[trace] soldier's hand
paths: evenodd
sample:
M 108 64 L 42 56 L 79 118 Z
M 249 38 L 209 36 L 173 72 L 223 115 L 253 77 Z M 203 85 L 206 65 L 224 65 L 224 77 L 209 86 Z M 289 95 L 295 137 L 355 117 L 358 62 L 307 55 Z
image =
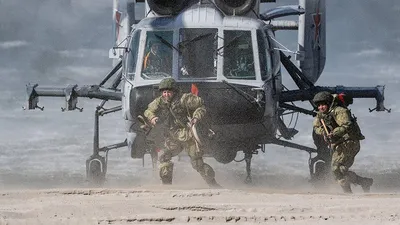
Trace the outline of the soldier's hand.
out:
M 159 118 L 157 117 L 155 117 L 150 120 L 152 121 L 150 121 L 153 126 L 157 124 Z
M 324 135 L 324 139 L 327 143 L 331 143 L 332 141 L 332 135 L 333 137 L 332 133 L 328 133 L 330 134 L 325 135 L 327 134 Z
M 141 125 L 140 128 L 146 133 L 148 133 L 151 129 L 151 127 L 149 125 L 145 124 L 146 125 Z
M 191 127 L 197 123 L 198 119 L 196 118 L 194 118 L 190 121 L 190 125 Z

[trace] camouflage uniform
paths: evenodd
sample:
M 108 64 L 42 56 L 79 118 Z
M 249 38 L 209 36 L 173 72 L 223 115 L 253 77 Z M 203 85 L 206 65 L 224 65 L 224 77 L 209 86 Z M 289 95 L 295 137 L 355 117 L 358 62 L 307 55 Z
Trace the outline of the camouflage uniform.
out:
M 195 118 L 199 121 L 205 116 L 206 110 L 202 99 L 199 97 L 190 93 L 181 94 L 177 88 L 174 89 L 174 96 L 171 102 L 166 102 L 161 95 L 149 104 L 147 110 L 143 113 L 148 120 L 158 116 L 161 122 L 165 127 L 164 137 L 165 136 L 165 149 L 163 154 L 159 157 L 160 165 L 160 176 L 163 184 L 172 184 L 173 164 L 171 158 L 179 154 L 184 149 L 186 150 L 191 160 L 192 167 L 197 171 L 210 186 L 219 186 L 215 180 L 215 173 L 211 166 L 203 162 L 203 151 L 198 146 L 188 126 L 189 118 Z M 164 79 L 160 84 L 160 88 L 162 91 Z M 166 78 L 171 81 L 174 82 L 172 78 Z
M 332 156 L 331 168 L 335 179 L 341 186 L 346 193 L 352 193 L 350 183 L 361 185 L 364 191 L 368 192 L 373 181 L 371 178 L 366 178 L 359 176 L 354 172 L 348 169 L 353 165 L 355 157 L 360 150 L 360 140 L 365 139 L 360 130 L 356 122 L 352 117 L 350 112 L 347 108 L 337 105 L 333 98 L 326 98 L 327 103 L 331 105 L 327 113 L 318 112 L 313 124 L 314 131 L 318 135 L 326 135 L 324 128 L 320 120 L 323 119 L 326 125 L 328 130 L 331 134 L 331 147 L 333 151 Z M 317 94 L 313 101 L 317 104 L 319 100 Z

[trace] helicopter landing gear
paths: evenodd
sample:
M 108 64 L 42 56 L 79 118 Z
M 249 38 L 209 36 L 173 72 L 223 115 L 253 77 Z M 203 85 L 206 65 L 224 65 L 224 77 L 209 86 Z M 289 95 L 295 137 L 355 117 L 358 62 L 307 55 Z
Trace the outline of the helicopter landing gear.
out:
M 244 155 L 245 153 L 244 161 L 245 159 L 246 167 L 246 173 L 247 175 L 244 182 L 247 184 L 251 184 L 252 183 L 251 170 L 251 163 L 253 152 L 245 152 Z
M 105 177 L 107 169 L 107 163 L 105 159 L 105 157 L 103 157 L 97 154 L 98 155 L 92 155 L 86 162 L 86 173 L 89 183 L 94 185 L 99 186 L 103 185 L 105 181 Z
M 324 157 L 321 157 L 321 155 L 317 155 L 316 157 L 312 158 L 311 157 L 309 161 L 310 177 L 311 177 L 310 181 L 315 188 L 322 188 L 328 185 L 331 180 L 331 173 L 330 175 L 331 168 L 331 164 L 330 160 Z
M 115 149 L 127 146 L 127 140 L 120 143 L 115 144 L 106 146 L 101 148 L 99 146 L 99 116 L 114 112 L 121 110 L 121 105 L 110 109 L 105 109 L 101 107 L 104 105 L 105 101 L 101 104 L 102 105 L 97 107 L 95 113 L 94 132 L 93 149 L 93 153 L 86 162 L 86 171 L 87 179 L 91 185 L 92 184 L 96 186 L 100 186 L 104 184 L 107 170 L 107 160 L 108 150 Z M 100 151 L 105 153 L 105 157 L 100 155 Z
M 314 142 L 315 146 L 317 147 L 316 156 L 312 158 L 310 156 L 309 163 L 310 177 L 311 177 L 310 181 L 315 188 L 322 188 L 328 184 L 333 181 L 331 173 L 331 150 L 324 140 L 323 137 L 318 135 L 313 131 L 312 135 Z
M 158 153 L 157 150 L 153 149 L 151 153 L 150 152 L 152 161 L 152 166 L 153 170 L 157 170 L 158 157 Z
M 240 160 L 233 160 L 236 162 L 240 162 L 245 161 L 246 165 L 246 177 L 244 181 L 245 184 L 252 184 L 251 167 L 251 162 L 253 153 L 254 154 L 258 154 L 258 151 L 256 150 L 245 150 L 243 151 L 244 155 L 244 158 Z
M 149 155 L 150 153 L 151 158 L 153 171 L 157 171 L 158 167 L 157 168 L 158 164 L 158 153 L 157 149 L 151 148 L 148 151 Z M 143 167 L 145 166 L 144 163 L 144 157 L 143 155 L 142 161 L 142 165 Z

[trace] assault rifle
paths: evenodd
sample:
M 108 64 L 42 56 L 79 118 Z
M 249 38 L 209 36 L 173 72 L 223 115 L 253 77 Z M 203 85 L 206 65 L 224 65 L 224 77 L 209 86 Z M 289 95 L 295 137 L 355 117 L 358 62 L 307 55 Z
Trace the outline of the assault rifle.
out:
M 328 130 L 324 120 L 322 119 L 320 119 L 321 124 L 322 123 L 326 136 L 326 138 L 325 139 L 328 144 L 328 146 L 330 150 L 330 151 L 331 156 L 333 152 L 333 148 L 331 138 L 329 136 L 330 132 Z

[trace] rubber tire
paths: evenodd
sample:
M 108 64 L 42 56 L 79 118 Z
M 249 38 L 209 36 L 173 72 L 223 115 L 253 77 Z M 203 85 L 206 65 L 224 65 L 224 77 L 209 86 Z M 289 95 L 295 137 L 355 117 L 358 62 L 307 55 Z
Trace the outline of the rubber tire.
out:
M 101 163 L 95 160 L 90 164 L 90 168 L 89 165 L 90 161 L 88 162 L 87 167 L 87 178 L 90 184 L 96 186 L 101 186 L 104 184 L 105 180 L 105 175 L 106 173 L 103 167 L 103 173 L 101 170 Z

